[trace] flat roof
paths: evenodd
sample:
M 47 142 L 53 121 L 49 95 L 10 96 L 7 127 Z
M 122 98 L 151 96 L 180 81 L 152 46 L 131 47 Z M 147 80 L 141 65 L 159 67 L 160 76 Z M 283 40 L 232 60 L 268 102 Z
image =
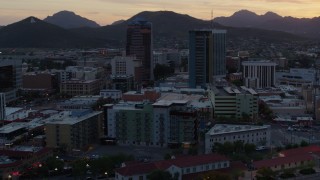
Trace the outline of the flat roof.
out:
M 212 135 L 216 135 L 232 133 L 241 132 L 247 131 L 260 130 L 268 128 L 270 128 L 270 125 L 264 125 L 260 126 L 256 125 L 243 125 L 225 124 L 217 124 L 209 130 L 206 134 Z
M 9 150 L 17 151 L 32 152 L 37 152 L 41 150 L 42 149 L 44 148 L 42 147 L 28 146 L 15 146 Z
M 85 120 L 87 119 L 95 116 L 102 113 L 102 111 L 99 111 L 89 112 L 82 115 L 77 116 L 72 114 L 72 111 L 63 111 L 58 114 L 52 116 L 46 119 L 46 124 L 67 124 L 72 125 Z
M 1 133 L 5 134 L 10 133 L 23 128 L 26 128 L 24 123 L 12 123 L 5 125 L 0 128 L 0 133 Z
M 6 115 L 7 116 L 14 113 L 19 111 L 23 109 L 24 108 L 12 107 L 5 107 Z

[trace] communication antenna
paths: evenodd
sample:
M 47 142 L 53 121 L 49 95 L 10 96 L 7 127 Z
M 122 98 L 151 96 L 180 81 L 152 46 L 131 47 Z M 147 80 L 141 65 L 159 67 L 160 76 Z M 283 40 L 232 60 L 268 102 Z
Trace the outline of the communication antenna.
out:
M 211 29 L 214 29 L 213 20 L 213 8 L 211 11 Z

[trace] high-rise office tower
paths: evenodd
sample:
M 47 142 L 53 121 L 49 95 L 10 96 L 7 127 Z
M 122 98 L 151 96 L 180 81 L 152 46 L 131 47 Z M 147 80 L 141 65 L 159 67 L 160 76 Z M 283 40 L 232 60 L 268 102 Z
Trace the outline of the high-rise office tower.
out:
M 5 98 L 5 94 L 4 93 L 0 93 L 0 120 L 4 120 L 6 116 L 5 107 L 5 102 L 6 104 Z
M 193 30 L 189 32 L 189 87 L 194 88 L 200 86 L 204 87 L 208 83 L 213 83 L 215 77 L 220 77 L 226 75 L 226 30 L 213 30 Z
M 138 72 L 140 69 L 140 74 L 141 80 L 137 79 L 137 81 L 142 81 L 147 82 L 145 81 L 153 80 L 152 49 L 152 23 L 140 18 L 137 18 L 128 24 L 127 31 L 126 53 L 127 56 L 135 55 L 137 59 L 141 61 L 141 66 L 142 67 L 137 69 Z
M 16 59 L 11 57 L 7 57 L 3 56 L 0 60 L 0 93 L 5 93 L 7 102 L 10 102 L 16 99 L 17 99 L 17 95 L 18 89 L 22 88 L 22 63 L 21 59 Z

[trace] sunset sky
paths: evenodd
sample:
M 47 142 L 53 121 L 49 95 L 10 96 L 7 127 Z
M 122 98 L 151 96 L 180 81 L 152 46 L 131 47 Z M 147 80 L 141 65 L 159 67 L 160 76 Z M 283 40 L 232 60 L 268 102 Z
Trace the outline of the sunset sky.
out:
M 236 11 L 243 9 L 247 9 L 255 12 L 258 14 L 263 14 L 268 11 L 273 11 L 283 16 L 306 17 L 316 17 L 320 16 L 320 0 L 0 0 L 0 25 L 6 25 L 20 20 L 30 16 L 35 16 L 42 19 L 59 11 L 64 10 L 74 11 L 75 13 L 95 21 L 101 25 L 106 25 L 121 19 L 127 19 L 136 14 L 142 11 L 151 11 L 166 10 L 173 11 L 184 14 L 188 14 L 197 18 L 204 19 L 210 19 L 211 14 L 211 10 L 213 10 L 213 16 L 230 16 Z

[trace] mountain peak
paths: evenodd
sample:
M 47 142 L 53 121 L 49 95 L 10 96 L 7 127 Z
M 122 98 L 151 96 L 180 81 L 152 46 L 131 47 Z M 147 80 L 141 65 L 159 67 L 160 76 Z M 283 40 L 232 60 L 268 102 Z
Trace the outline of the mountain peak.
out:
M 282 16 L 281 16 L 276 13 L 269 11 L 267 12 L 263 15 L 261 16 L 268 17 L 270 19 L 275 19 L 282 18 Z
M 236 12 L 232 15 L 233 17 L 238 16 L 257 16 L 257 14 L 251 11 L 243 9 L 243 10 L 238 11 Z
M 60 11 L 52 15 L 54 16 L 58 16 L 71 15 L 76 16 L 76 14 L 75 13 L 71 11 L 63 10 L 64 11 Z M 48 17 L 50 17 L 49 15 Z
M 49 16 L 43 20 L 45 21 L 58 26 L 62 27 L 66 29 L 76 28 L 85 27 L 90 27 L 94 28 L 99 27 L 101 26 L 99 25 L 95 22 L 86 18 L 82 17 L 71 11 L 64 10 L 56 13 L 51 16 Z

